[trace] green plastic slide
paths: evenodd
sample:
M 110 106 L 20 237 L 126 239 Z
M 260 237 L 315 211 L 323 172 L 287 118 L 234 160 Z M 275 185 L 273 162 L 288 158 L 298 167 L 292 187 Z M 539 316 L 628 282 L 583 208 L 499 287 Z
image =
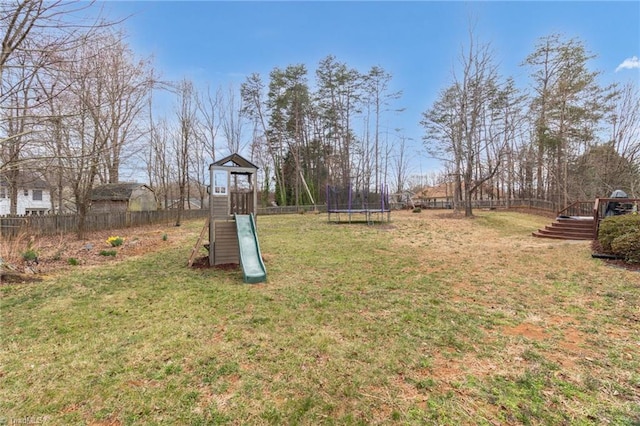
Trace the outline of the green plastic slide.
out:
M 263 262 L 258 241 L 255 221 L 253 215 L 235 215 L 235 219 L 240 253 L 240 261 L 243 273 L 244 283 L 259 283 L 266 280 L 266 269 Z

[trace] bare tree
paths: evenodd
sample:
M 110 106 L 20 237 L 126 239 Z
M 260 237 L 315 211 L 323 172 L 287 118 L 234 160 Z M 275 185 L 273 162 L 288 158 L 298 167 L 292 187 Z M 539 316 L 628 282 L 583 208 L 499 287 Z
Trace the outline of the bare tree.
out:
M 4 108 L 5 100 L 13 96 L 15 91 L 21 91 L 27 81 L 33 81 L 35 74 L 59 60 L 59 53 L 73 51 L 87 38 L 92 37 L 94 32 L 114 24 L 104 21 L 99 17 L 82 17 L 83 13 L 92 9 L 93 2 L 85 2 L 73 0 L 56 0 L 52 1 L 38 0 L 0 2 L 0 36 L 1 40 L 0 59 L 0 108 Z M 15 135 L 0 136 L 0 144 L 4 144 L 6 140 L 17 136 Z M 10 163 L 0 164 L 0 170 L 9 167 Z M 18 69 L 21 71 L 7 74 Z M 24 129 L 26 133 L 32 129 Z
M 178 107 L 176 112 L 177 124 L 177 134 L 173 141 L 177 177 L 178 195 L 178 200 L 176 221 L 175 225 L 180 226 L 185 203 L 187 199 L 187 191 L 189 179 L 190 149 L 196 138 L 198 125 L 197 118 L 197 96 L 193 84 L 190 80 L 184 79 L 177 85 Z
M 409 164 L 409 156 L 407 142 L 408 139 L 405 135 L 398 132 L 398 142 L 394 145 L 395 150 L 394 155 L 393 165 L 395 181 L 395 189 L 396 193 L 401 193 L 406 189 L 408 180 Z
M 226 95 L 221 97 L 220 111 L 221 125 L 226 142 L 226 148 L 229 154 L 240 153 L 245 147 L 242 142 L 242 133 L 245 123 L 242 113 L 243 107 L 243 102 L 242 98 L 237 100 L 235 88 L 232 85 L 228 87 Z
M 148 150 L 147 154 L 146 165 L 149 182 L 154 189 L 158 198 L 161 200 L 161 204 L 163 208 L 169 207 L 170 189 L 170 177 L 175 173 L 172 173 L 172 165 L 174 164 L 170 159 L 170 132 L 166 121 L 162 119 L 157 122 L 152 122 L 150 126 Z
M 189 177 L 188 192 L 195 188 L 199 201 L 199 208 L 205 208 L 205 200 L 207 192 L 207 182 L 209 178 L 208 171 L 211 160 L 207 153 L 203 139 L 196 133 L 190 145 L 189 160 L 190 164 L 188 168 L 189 170 Z M 190 209 L 191 205 L 190 197 L 187 197 L 187 204 Z
M 213 162 L 216 158 L 216 141 L 221 123 L 220 112 L 222 101 L 222 94 L 219 89 L 212 95 L 211 89 L 208 85 L 206 93 L 201 94 L 198 98 L 198 110 L 202 118 L 200 121 L 200 136 L 204 144 L 204 148 Z
M 101 164 L 108 146 L 107 124 L 103 111 L 105 78 L 100 71 L 102 65 L 99 53 L 103 46 L 100 39 L 85 43 L 75 51 L 65 64 L 65 72 L 70 90 L 74 98 L 74 106 L 77 112 L 66 124 L 72 129 L 66 142 L 64 157 L 66 161 L 66 178 L 73 191 L 77 213 L 79 217 L 78 238 L 84 238 L 86 216 L 90 207 L 90 195 L 100 171 Z
M 449 161 L 455 181 L 454 209 L 461 202 L 466 216 L 472 216 L 472 199 L 477 190 L 498 171 L 505 145 L 501 143 L 497 149 L 491 143 L 496 140 L 489 125 L 494 122 L 491 113 L 491 105 L 498 92 L 498 80 L 496 67 L 493 63 L 491 51 L 488 45 L 478 45 L 471 31 L 469 45 L 460 58 L 461 73 L 459 78 L 455 73 L 452 85 L 443 92 L 432 108 L 425 112 L 421 123 L 426 129 L 425 145 L 428 151 Z M 483 156 L 487 156 L 488 149 L 496 149 L 493 163 L 487 163 L 485 167 L 480 167 Z
M 66 182 L 65 175 L 67 171 L 65 161 L 65 143 L 70 140 L 69 135 L 69 119 L 77 114 L 73 107 L 77 102 L 69 88 L 69 80 L 66 76 L 62 67 L 47 67 L 47 72 L 36 74 L 39 82 L 38 90 L 42 90 L 45 99 L 42 104 L 41 118 L 44 129 L 44 143 L 48 154 L 41 158 L 46 166 L 44 168 L 51 186 L 54 190 L 55 197 L 52 197 L 52 209 L 59 214 L 63 213 L 64 205 L 64 190 Z M 51 157 L 46 159 L 47 155 Z
M 57 138 L 53 148 L 58 160 L 57 166 L 64 170 L 65 179 L 72 188 L 79 220 L 78 235 L 83 237 L 85 218 L 89 210 L 91 192 L 97 181 L 116 182 L 122 149 L 133 133 L 138 133 L 134 128 L 142 117 L 150 84 L 147 75 L 146 62 L 135 64 L 132 55 L 123 53 L 128 49 L 122 42 L 120 33 L 105 31 L 100 36 L 94 35 L 73 51 L 64 52 L 58 64 L 57 73 L 58 83 L 67 88 L 64 97 L 58 96 L 49 100 L 49 110 L 52 114 L 47 121 L 53 128 L 53 133 Z M 64 137 L 60 133 L 62 129 L 69 129 Z
M 13 83 L 11 89 L 3 99 L 0 120 L 0 127 L 6 136 L 0 147 L 0 170 L 4 169 L 3 174 L 8 184 L 10 203 L 10 214 L 17 215 L 18 182 L 21 170 L 25 168 L 29 155 L 27 151 L 29 143 L 33 141 L 33 130 L 36 122 L 35 111 L 37 85 L 36 74 L 31 72 L 27 67 L 31 62 L 31 54 L 27 51 L 14 54 L 14 62 L 17 66 L 5 71 L 4 76 Z
M 615 108 L 609 119 L 612 129 L 612 135 L 611 139 L 615 150 L 626 160 L 640 168 L 640 90 L 633 84 L 628 82 L 621 90 L 618 98 L 615 103 Z
M 607 121 L 610 126 L 609 138 L 601 143 L 597 143 L 590 146 L 569 165 L 568 181 L 567 186 L 571 194 L 579 199 L 588 199 L 605 196 L 617 189 L 621 189 L 633 196 L 638 190 L 638 182 L 640 178 L 640 145 L 638 141 L 640 137 L 640 96 L 633 84 L 629 83 L 622 87 L 620 91 L 615 94 L 614 106 L 607 117 Z
M 372 106 L 374 119 L 373 128 L 373 154 L 374 162 L 373 166 L 374 180 L 374 188 L 378 191 L 381 181 L 381 173 L 380 122 L 383 112 L 388 111 L 389 103 L 393 100 L 399 99 L 402 94 L 402 91 L 389 92 L 389 87 L 392 76 L 379 66 L 373 66 L 370 70 L 364 77 L 364 88 L 366 95 L 366 102 Z
M 267 145 L 264 141 L 264 137 L 260 132 L 258 127 L 254 122 L 253 136 L 251 146 L 251 156 L 250 160 L 259 167 L 258 175 L 256 185 L 260 182 L 262 186 L 260 190 L 260 198 L 262 206 L 264 207 L 268 206 L 271 187 L 270 183 L 271 179 L 271 163 Z
M 273 172 L 275 179 L 276 188 L 285 188 L 285 184 L 284 169 L 282 165 L 284 161 L 282 150 L 276 139 L 270 130 L 268 124 L 270 118 L 263 101 L 263 92 L 265 88 L 260 75 L 254 73 L 248 77 L 241 87 L 241 94 L 243 101 L 243 106 L 242 113 L 254 121 L 254 127 L 261 130 L 262 137 L 254 137 L 254 141 L 261 141 L 265 143 L 270 161 L 273 166 Z M 283 202 L 276 194 L 276 200 Z
M 100 53 L 100 78 L 104 80 L 102 87 L 104 98 L 100 113 L 105 123 L 104 136 L 107 140 L 107 148 L 104 152 L 103 167 L 101 175 L 103 181 L 110 183 L 118 183 L 120 179 L 120 170 L 123 154 L 127 148 L 135 148 L 135 143 L 145 132 L 143 119 L 148 97 L 153 84 L 153 78 L 149 60 L 136 58 L 130 47 L 123 42 L 124 35 L 120 33 L 111 33 L 103 42 L 104 46 Z
M 59 134 L 61 129 L 61 122 L 51 115 L 51 109 L 46 107 L 52 97 L 60 96 L 69 86 L 59 85 L 54 88 L 47 85 L 50 81 L 47 75 L 54 74 L 62 57 L 80 47 L 86 40 L 95 36 L 101 29 L 109 27 L 112 23 L 103 21 L 98 14 L 91 17 L 93 2 L 57 0 L 52 1 L 36 0 L 0 2 L 0 36 L 1 40 L 0 61 L 0 130 L 0 150 L 2 154 L 0 170 L 10 182 L 12 206 L 11 211 L 16 212 L 17 179 L 19 174 L 38 163 L 40 170 L 43 165 L 51 162 L 59 152 L 47 151 L 46 140 L 43 136 L 47 126 L 55 125 Z

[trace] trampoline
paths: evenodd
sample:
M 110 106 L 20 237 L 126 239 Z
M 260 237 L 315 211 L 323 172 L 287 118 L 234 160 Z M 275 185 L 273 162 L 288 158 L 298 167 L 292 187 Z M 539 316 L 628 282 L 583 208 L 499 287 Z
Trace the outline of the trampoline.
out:
M 354 191 L 351 186 L 344 188 L 327 185 L 326 193 L 328 220 L 331 222 L 360 222 L 364 221 L 368 224 L 372 224 L 376 222 L 390 222 L 390 214 L 389 193 L 388 186 L 382 185 L 379 192 L 369 192 L 367 189 Z

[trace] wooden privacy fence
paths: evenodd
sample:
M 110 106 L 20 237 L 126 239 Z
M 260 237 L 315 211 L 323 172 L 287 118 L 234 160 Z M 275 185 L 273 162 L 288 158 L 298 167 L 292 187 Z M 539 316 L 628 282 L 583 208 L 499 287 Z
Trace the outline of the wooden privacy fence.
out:
M 534 199 L 501 199 L 499 200 L 472 200 L 471 202 L 472 208 L 489 209 L 521 208 L 542 210 L 552 212 L 557 212 L 557 205 L 550 201 Z M 453 209 L 453 201 L 449 200 L 425 200 L 414 203 L 419 207 L 430 209 Z
M 557 211 L 557 204 L 550 201 L 531 199 L 513 199 L 511 200 L 472 200 L 472 206 L 475 210 L 476 208 L 485 209 L 492 209 L 496 208 L 503 209 L 511 208 L 516 209 L 531 209 L 540 210 L 555 214 Z M 319 205 L 283 206 L 267 207 L 257 208 L 257 215 L 290 214 L 313 211 L 323 213 L 327 213 L 327 205 Z M 433 201 L 423 203 L 423 208 L 436 209 L 451 209 L 453 206 L 451 201 Z M 402 208 L 401 203 L 390 203 L 394 209 L 398 209 Z
M 72 233 L 78 232 L 78 215 L 47 215 L 38 216 L 0 217 L 0 236 L 9 237 L 26 234 L 37 235 L 52 235 Z M 177 209 L 170 209 L 146 212 L 123 212 L 92 214 L 86 216 L 85 231 L 89 232 L 157 224 L 165 224 L 170 225 L 175 222 L 177 215 Z M 551 212 L 556 212 L 556 204 L 548 201 L 531 199 L 517 199 L 515 200 L 476 200 L 472 202 L 473 208 L 516 208 L 536 209 Z M 257 209 L 257 215 L 294 214 L 302 212 L 326 212 L 326 205 L 304 205 L 302 206 L 286 206 L 264 207 Z M 203 219 L 209 216 L 209 209 L 195 209 L 182 211 L 182 220 Z M 429 204 L 427 208 L 446 209 L 451 207 L 451 202 L 441 201 Z
M 257 215 L 269 215 L 290 214 L 294 214 L 304 212 L 313 212 L 326 213 L 327 210 L 326 205 L 302 205 L 298 206 L 284 206 L 262 207 L 257 208 Z
M 32 216 L 0 217 L 0 237 L 14 237 L 20 235 L 57 235 L 77 232 L 79 219 L 77 215 L 47 215 L 43 216 Z M 85 231 L 89 232 L 157 224 L 165 224 L 169 225 L 175 223 L 177 215 L 177 209 L 140 212 L 121 212 L 90 214 L 85 217 Z M 183 210 L 181 219 L 198 219 L 208 217 L 209 209 L 201 209 L 197 210 Z
M 557 207 L 556 203 L 549 201 L 533 199 L 503 199 L 501 200 L 472 200 L 472 208 L 487 208 L 491 209 L 498 208 L 519 208 L 543 210 L 556 213 Z

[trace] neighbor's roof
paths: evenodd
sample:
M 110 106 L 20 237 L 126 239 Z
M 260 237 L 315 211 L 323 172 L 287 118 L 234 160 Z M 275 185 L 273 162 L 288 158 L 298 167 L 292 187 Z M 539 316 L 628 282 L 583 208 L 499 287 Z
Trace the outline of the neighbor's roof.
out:
M 18 176 L 17 183 L 19 189 L 46 189 L 50 187 L 45 181 L 35 174 L 30 172 L 20 172 Z M 5 187 L 9 187 L 9 182 L 5 175 L 0 174 L 0 186 Z
M 454 183 L 443 183 L 436 186 L 429 187 L 425 187 L 421 190 L 417 192 L 416 196 L 420 198 L 432 199 L 439 198 L 449 198 L 453 197 L 454 191 Z
M 106 184 L 93 188 L 90 199 L 93 201 L 107 200 L 114 201 L 128 201 L 133 191 L 141 187 L 144 187 L 153 192 L 151 188 L 146 185 L 139 183 L 117 183 L 113 184 Z

